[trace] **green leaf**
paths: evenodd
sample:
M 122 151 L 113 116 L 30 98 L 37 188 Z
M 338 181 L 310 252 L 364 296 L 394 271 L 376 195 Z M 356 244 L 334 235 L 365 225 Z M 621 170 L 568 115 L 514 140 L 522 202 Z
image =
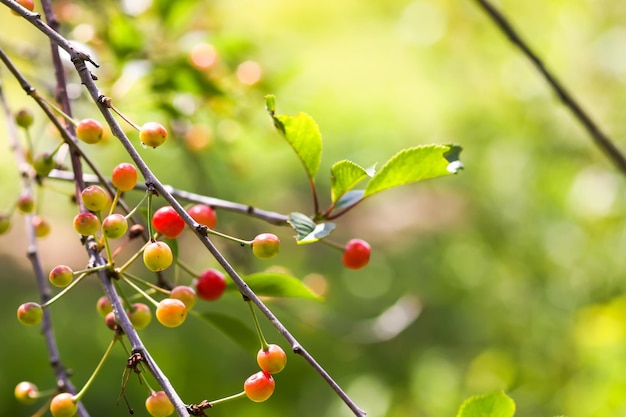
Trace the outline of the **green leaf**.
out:
M 459 409 L 456 417 L 510 417 L 514 416 L 516 408 L 514 401 L 503 392 L 497 392 L 489 394 L 470 397 L 464 402 Z
M 331 199 L 332 203 L 336 203 L 343 196 L 361 181 L 369 175 L 366 170 L 354 162 L 347 160 L 343 160 L 335 163 L 331 168 Z
M 349 207 L 355 204 L 359 201 L 363 199 L 364 190 L 351 190 L 342 197 L 335 205 L 334 210 L 338 210 Z
M 299 113 L 295 116 L 279 115 L 274 115 L 275 105 L 274 96 L 268 95 L 266 98 L 266 107 L 277 129 L 281 132 L 292 147 L 303 164 L 311 182 L 313 182 L 321 162 L 322 144 L 321 134 L 318 126 L 310 115 L 303 113 Z
M 403 150 L 392 157 L 373 177 L 367 185 L 363 199 L 377 193 L 397 186 L 432 178 L 454 174 L 464 167 L 458 158 L 462 148 L 455 145 L 424 145 Z
M 316 242 L 324 238 L 330 234 L 336 227 L 335 223 L 328 222 L 326 223 L 321 223 L 317 224 L 313 231 L 307 235 L 301 238 L 297 239 L 297 244 L 308 244 Z
M 282 273 L 266 272 L 262 272 L 249 275 L 244 277 L 244 281 L 257 295 L 262 296 L 298 298 L 314 299 L 318 300 L 321 298 L 316 295 L 303 283 L 298 279 L 290 275 Z M 227 285 L 227 290 L 237 290 L 236 285 L 230 280 Z
M 313 243 L 329 235 L 335 228 L 335 223 L 323 223 L 317 224 L 307 216 L 301 213 L 295 212 L 289 214 L 288 219 L 288 223 L 293 227 L 297 234 L 296 237 L 297 244 L 304 244 Z
M 203 319 L 215 327 L 239 345 L 245 350 L 254 354 L 258 351 L 259 345 L 259 339 L 257 333 L 246 325 L 237 319 L 221 313 L 213 312 L 204 312 L 197 314 Z

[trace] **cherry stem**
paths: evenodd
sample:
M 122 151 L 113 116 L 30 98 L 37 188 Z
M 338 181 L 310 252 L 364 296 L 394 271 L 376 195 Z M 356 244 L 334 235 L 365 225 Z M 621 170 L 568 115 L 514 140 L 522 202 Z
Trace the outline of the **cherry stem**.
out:
M 199 277 L 200 275 L 195 271 L 186 263 L 179 258 L 176 260 L 176 264 L 183 270 L 193 277 Z
M 218 232 L 212 229 L 207 227 L 207 233 L 210 234 L 218 236 L 238 243 L 242 246 L 252 246 L 253 241 L 249 241 L 237 238 L 220 232 Z
M 84 273 L 89 274 L 97 271 L 102 269 L 106 269 L 110 268 L 110 265 L 106 264 L 97 266 L 93 267 L 90 267 L 82 270 L 76 271 L 73 272 L 74 276 L 79 275 Z
M 244 390 L 242 392 L 229 396 L 213 401 L 209 402 L 210 406 L 212 407 L 218 404 L 238 399 L 247 397 L 247 396 Z
M 125 272 L 124 271 L 141 255 L 143 251 L 150 242 L 150 240 L 144 244 L 139 250 L 120 267 L 115 270 L 119 273 Z
M 148 197 L 147 210 L 147 217 L 148 233 L 150 241 L 154 241 L 153 231 L 152 226 L 152 199 L 153 193 L 150 191 L 147 192 Z
M 167 290 L 160 287 L 159 286 L 145 280 L 127 272 L 124 273 L 124 278 L 126 279 L 130 279 L 134 281 L 139 282 L 153 289 L 166 295 L 170 293 L 171 292 Z
M 81 274 L 72 282 L 57 294 L 53 297 L 48 300 L 48 301 L 41 305 L 42 308 L 46 308 L 48 307 L 61 298 L 94 270 L 90 270 Z
M 133 122 L 120 111 L 114 106 L 109 102 L 108 107 L 136 130 L 138 131 L 142 130 L 140 129 L 142 128 Z
M 114 263 L 114 262 L 112 254 L 111 249 L 107 236 L 103 233 L 102 234 L 102 238 L 105 246 L 108 262 L 112 267 Z M 97 212 L 97 216 L 101 224 L 102 224 L 103 219 L 102 218 L 101 212 Z
M 141 200 L 138 203 L 125 217 L 128 219 L 134 215 L 134 214 L 149 196 L 149 193 L 145 193 Z M 116 198 L 120 193 L 119 189 L 116 193 Z
M 96 376 L 102 368 L 105 361 L 110 354 L 114 345 L 118 338 L 117 334 L 112 340 L 100 361 L 92 374 L 81 390 L 75 395 L 73 397 L 74 402 L 79 401 L 84 395 L 94 380 Z
M 37 92 L 36 92 L 32 95 L 42 101 L 54 111 L 61 116 L 75 127 L 76 127 L 78 123 L 70 116 L 53 103 L 50 101 L 45 97 L 41 95 Z
M 251 302 L 248 300 L 246 301 L 250 309 L 253 319 L 260 341 L 262 350 L 266 353 L 269 349 L 269 346 L 263 334 L 261 327 L 254 309 L 254 307 Z
M 331 240 L 325 238 L 320 241 L 330 247 L 337 249 L 343 252 L 344 250 L 345 252 L 345 246 Z
M 137 285 L 130 279 L 125 275 L 127 274 L 123 274 L 122 277 L 126 283 L 134 289 L 140 294 L 148 301 L 154 305 L 155 307 L 159 307 L 159 302 L 158 302 Z

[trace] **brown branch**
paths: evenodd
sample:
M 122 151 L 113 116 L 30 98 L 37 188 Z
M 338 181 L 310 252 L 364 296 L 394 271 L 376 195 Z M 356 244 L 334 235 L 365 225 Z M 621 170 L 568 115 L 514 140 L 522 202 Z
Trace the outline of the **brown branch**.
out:
M 533 64 L 565 106 L 583 126 L 595 143 L 615 165 L 622 173 L 626 174 L 626 158 L 622 152 L 614 145 L 610 139 L 583 109 L 581 105 L 576 101 L 572 95 L 561 83 L 547 68 L 539 57 L 521 37 L 504 15 L 499 11 L 487 0 L 475 0 L 479 6 L 491 19 L 502 32 L 515 46 L 519 48 L 522 52 Z

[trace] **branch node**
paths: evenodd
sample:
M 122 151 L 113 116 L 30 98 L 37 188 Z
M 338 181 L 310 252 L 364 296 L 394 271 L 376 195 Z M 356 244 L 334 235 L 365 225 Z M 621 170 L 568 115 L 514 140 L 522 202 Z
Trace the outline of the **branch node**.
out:
M 112 100 L 111 98 L 104 95 L 100 95 L 97 100 L 98 102 L 99 103 L 103 105 L 107 108 L 111 108 L 112 104 L 111 105 Z
M 204 400 L 198 404 L 192 404 L 187 406 L 186 408 L 189 414 L 192 416 L 209 417 L 205 414 L 204 410 L 212 407 L 211 403 L 206 400 Z
M 204 236 L 208 236 L 208 230 L 209 230 L 207 226 L 202 224 L 199 224 L 195 229 L 197 232 Z
M 292 346 L 292 351 L 296 354 L 301 354 L 302 352 L 302 347 L 300 345 L 296 344 Z

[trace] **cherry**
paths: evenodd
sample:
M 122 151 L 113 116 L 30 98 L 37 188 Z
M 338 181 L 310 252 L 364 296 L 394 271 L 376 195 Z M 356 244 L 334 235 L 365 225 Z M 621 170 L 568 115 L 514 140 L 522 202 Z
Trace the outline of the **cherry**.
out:
M 112 312 L 112 307 L 108 297 L 103 295 L 98 299 L 96 307 L 98 312 L 102 317 L 106 317 L 108 313 Z
M 271 374 L 279 373 L 285 368 L 287 359 L 286 355 L 283 349 L 279 346 L 275 344 L 269 344 L 267 350 L 260 349 L 257 355 L 257 362 L 259 366 L 262 370 Z
M 36 215 L 32 217 L 32 223 L 34 230 L 36 238 L 42 238 L 48 236 L 50 232 L 51 227 L 48 221 L 40 216 Z
M 84 236 L 94 235 L 100 227 L 100 222 L 97 216 L 90 212 L 82 212 L 75 216 L 73 222 L 73 226 L 76 232 Z
M 98 142 L 102 139 L 103 131 L 103 127 L 101 123 L 96 120 L 87 118 L 79 121 L 76 127 L 76 134 L 79 139 L 86 143 L 90 144 L 94 144 Z
M 163 390 L 162 391 L 154 392 L 146 399 L 145 405 L 147 410 L 151 416 L 156 417 L 165 417 L 169 416 L 174 413 L 175 408 Z
M 57 394 L 55 397 L 53 397 L 50 403 L 50 411 L 53 417 L 71 417 L 75 415 L 77 411 L 77 407 L 76 403 L 72 394 L 66 392 L 66 393 Z
M 160 301 L 157 307 L 156 312 L 157 320 L 163 325 L 171 328 L 180 326 L 185 321 L 187 314 L 187 310 L 184 303 L 180 299 L 167 298 Z
M 346 244 L 342 260 L 345 267 L 349 269 L 360 269 L 366 266 L 369 262 L 371 250 L 370 245 L 366 241 L 359 239 L 352 239 Z
M 11 226 L 11 220 L 9 216 L 5 214 L 0 214 L 0 235 L 7 233 L 10 230 Z
M 140 127 L 140 139 L 143 145 L 149 147 L 155 148 L 163 144 L 167 137 L 167 130 L 161 124 L 154 122 L 149 122 Z
M 36 385 L 30 382 L 26 381 L 22 381 L 16 385 L 14 392 L 15 397 L 20 403 L 27 404 L 31 404 L 37 399 L 39 395 L 39 391 Z
M 152 319 L 152 313 L 150 309 L 146 304 L 142 303 L 134 303 L 131 309 L 127 309 L 127 314 L 129 318 L 135 329 L 139 330 L 144 328 L 148 326 Z
M 73 270 L 69 266 L 63 265 L 59 265 L 54 267 L 49 274 L 49 280 L 54 286 L 61 287 L 65 287 L 71 283 L 73 279 Z
M 25 194 L 21 196 L 20 196 L 17 202 L 17 209 L 22 213 L 29 213 L 33 212 L 35 204 L 33 197 L 29 195 Z
M 170 206 L 160 207 L 157 211 L 155 211 L 152 217 L 152 225 L 158 232 L 171 239 L 178 237 L 184 229 L 185 223 L 181 216 Z
M 244 384 L 244 391 L 250 400 L 257 402 L 262 402 L 267 400 L 273 393 L 275 386 L 275 381 L 269 373 L 264 371 L 260 371 L 247 378 Z
M 90 185 L 82 190 L 81 195 L 81 199 L 85 207 L 89 210 L 94 212 L 98 212 L 106 209 L 109 204 L 109 197 L 107 193 L 104 189 L 97 185 Z
M 143 256 L 144 263 L 148 269 L 154 272 L 162 271 L 169 267 L 173 262 L 173 254 L 168 244 L 159 240 L 148 244 L 144 249 Z
M 219 299 L 225 291 L 226 285 L 226 280 L 224 276 L 220 271 L 213 269 L 206 269 L 195 282 L 196 290 L 199 297 L 205 300 L 212 301 Z
M 28 326 L 32 326 L 36 325 L 40 323 L 43 317 L 43 310 L 41 306 L 37 303 L 33 302 L 28 302 L 19 306 L 17 312 L 17 317 L 20 322 L 24 325 Z
M 128 222 L 125 216 L 115 213 L 108 216 L 103 220 L 102 225 L 103 234 L 108 238 L 113 239 L 117 239 L 121 237 L 125 234 L 128 229 Z
M 34 9 L 34 1 L 32 0 L 15 0 L 18 4 L 32 12 Z M 12 13 L 15 15 L 19 16 L 20 14 L 12 10 Z
M 188 311 L 196 304 L 197 298 L 196 291 L 192 287 L 186 286 L 177 286 L 172 289 L 170 293 L 170 298 L 181 300 L 185 305 Z
M 137 171 L 134 165 L 127 163 L 120 163 L 114 168 L 112 173 L 111 180 L 113 184 L 118 190 L 123 191 L 128 191 L 133 190 L 137 182 Z
M 37 174 L 42 177 L 47 177 L 50 172 L 55 168 L 56 164 L 52 156 L 49 153 L 45 152 L 36 156 L 33 162 L 33 166 Z
M 280 249 L 280 240 L 276 235 L 268 233 L 264 233 L 256 236 L 252 243 L 252 249 L 255 256 L 260 259 L 268 259 L 278 254 Z
M 108 328 L 114 331 L 116 331 L 118 327 L 114 313 L 111 311 L 112 312 L 107 313 L 105 317 L 105 323 Z
M 17 125 L 23 128 L 28 128 L 33 124 L 34 120 L 34 116 L 31 110 L 24 108 L 15 113 L 14 118 Z M 29 2 L 34 6 L 32 0 Z M 32 11 L 32 7 L 30 10 Z
M 210 206 L 203 204 L 197 204 L 190 207 L 187 211 L 190 216 L 198 223 L 206 226 L 211 229 L 215 227 L 217 219 L 216 213 Z

